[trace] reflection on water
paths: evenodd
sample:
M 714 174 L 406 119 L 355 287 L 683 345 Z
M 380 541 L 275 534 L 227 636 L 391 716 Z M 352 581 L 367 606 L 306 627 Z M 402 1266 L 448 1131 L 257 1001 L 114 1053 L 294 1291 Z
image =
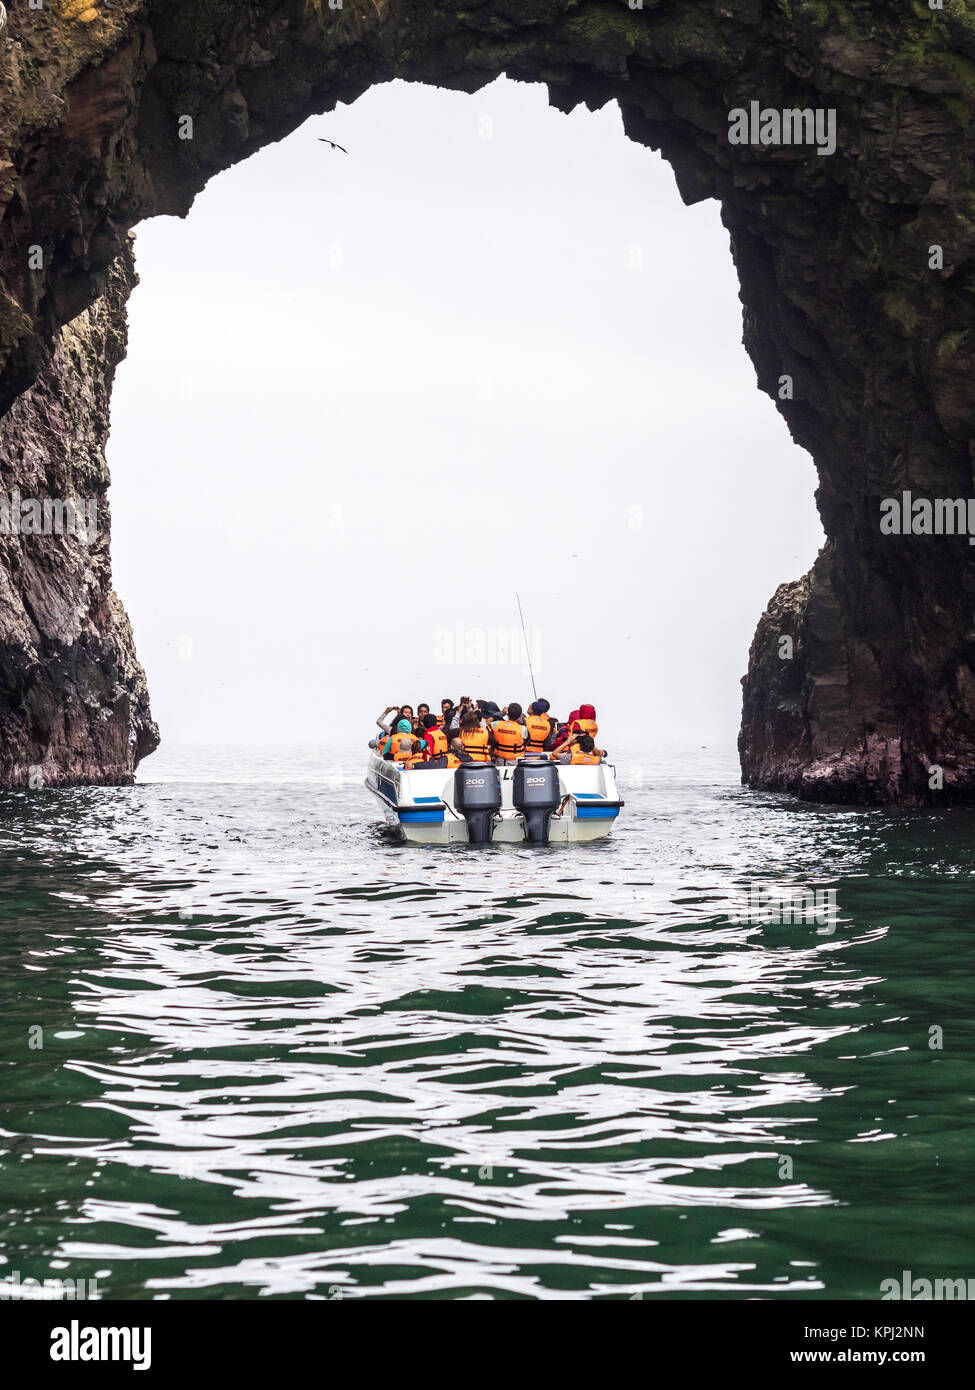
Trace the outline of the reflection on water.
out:
M 667 750 L 617 762 L 627 807 L 611 840 L 561 848 L 404 847 L 388 838 L 362 785 L 361 750 L 179 750 L 150 760 L 136 788 L 0 794 L 0 1203 L 4 1276 L 93 1278 L 107 1297 L 800 1297 L 878 1297 L 883 1277 L 973 1277 L 968 1186 L 973 1122 L 973 814 L 812 808 L 740 789 L 731 752 Z M 836 925 L 729 921 L 755 882 L 837 890 Z

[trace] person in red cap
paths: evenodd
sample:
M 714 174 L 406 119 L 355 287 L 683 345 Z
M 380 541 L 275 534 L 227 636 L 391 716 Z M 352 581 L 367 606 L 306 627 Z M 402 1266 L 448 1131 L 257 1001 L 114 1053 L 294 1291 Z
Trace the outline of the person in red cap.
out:
M 553 751 L 559 749 L 569 738 L 574 729 L 574 724 L 580 717 L 581 712 L 580 709 L 575 709 L 570 714 L 566 723 L 559 728 L 553 741 Z
M 582 704 L 577 712 L 575 722 L 570 718 L 570 725 L 574 733 L 583 733 L 593 737 L 598 733 L 598 725 L 596 721 L 596 714 L 595 707 L 589 704 Z

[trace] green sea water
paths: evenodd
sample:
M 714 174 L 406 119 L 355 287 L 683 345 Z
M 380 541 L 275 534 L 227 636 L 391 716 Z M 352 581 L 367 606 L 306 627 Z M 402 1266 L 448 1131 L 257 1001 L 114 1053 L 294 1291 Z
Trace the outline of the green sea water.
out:
M 741 789 L 731 749 L 661 749 L 616 761 L 627 806 L 612 838 L 588 846 L 425 849 L 391 841 L 362 785 L 366 750 L 183 748 L 159 753 L 133 788 L 0 793 L 0 1279 L 94 1278 L 102 1298 L 874 1299 L 891 1277 L 975 1278 L 971 1183 L 975 1126 L 975 812 L 815 808 Z M 757 885 L 836 892 L 836 920 L 734 921 Z

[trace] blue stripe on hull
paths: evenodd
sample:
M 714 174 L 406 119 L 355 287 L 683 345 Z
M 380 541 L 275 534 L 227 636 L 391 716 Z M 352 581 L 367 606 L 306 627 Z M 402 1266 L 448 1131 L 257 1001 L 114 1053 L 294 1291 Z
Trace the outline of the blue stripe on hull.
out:
M 389 812 L 398 816 L 401 825 L 424 824 L 443 824 L 445 816 L 444 807 L 439 797 L 417 798 L 417 802 L 437 803 L 437 807 L 416 805 L 400 806 L 397 802 L 396 796 L 397 790 L 394 784 L 387 779 L 377 775 L 375 791 L 383 802 Z

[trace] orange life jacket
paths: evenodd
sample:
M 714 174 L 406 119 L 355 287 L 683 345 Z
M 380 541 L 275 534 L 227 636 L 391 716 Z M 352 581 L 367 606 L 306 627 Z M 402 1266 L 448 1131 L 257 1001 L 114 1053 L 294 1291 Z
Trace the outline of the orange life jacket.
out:
M 573 721 L 572 730 L 574 732 L 579 731 L 594 738 L 598 732 L 598 725 L 595 720 L 585 719 L 578 719 Z
M 466 752 L 474 761 L 485 762 L 490 762 L 489 737 L 485 730 L 479 728 L 470 730 L 462 730 L 460 736 Z
M 411 768 L 418 766 L 430 767 L 434 770 L 439 770 L 431 766 L 435 763 L 443 763 L 444 768 L 453 769 L 460 766 L 460 759 L 454 754 L 445 749 L 442 753 L 431 755 L 427 752 L 415 755 L 407 765 Z
M 525 719 L 525 723 L 528 735 L 525 751 L 530 754 L 542 754 L 544 750 L 544 744 L 551 731 L 551 721 L 545 716 L 528 715 Z
M 441 757 L 448 752 L 448 741 L 441 728 L 435 727 L 426 731 L 427 747 L 431 758 Z
M 523 734 L 521 725 L 511 720 L 503 720 L 493 725 L 493 730 L 495 737 L 495 756 L 502 761 L 513 761 L 519 759 L 523 752 Z
M 391 757 L 393 761 L 410 761 L 412 754 L 412 746 L 413 738 L 412 734 L 394 733 L 392 737 L 391 748 Z
M 586 764 L 588 765 L 597 764 L 601 761 L 599 753 L 595 750 L 591 753 L 586 753 L 576 746 L 572 749 L 571 760 L 571 764 Z

